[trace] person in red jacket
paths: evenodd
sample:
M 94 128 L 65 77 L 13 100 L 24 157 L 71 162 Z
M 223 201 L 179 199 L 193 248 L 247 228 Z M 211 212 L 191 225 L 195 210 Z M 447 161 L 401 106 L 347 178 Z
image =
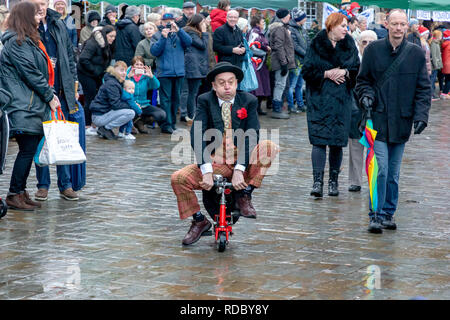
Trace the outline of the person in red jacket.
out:
M 216 9 L 214 9 L 210 12 L 211 24 L 212 32 L 213 32 L 219 27 L 225 24 L 227 20 L 227 13 L 229 10 L 231 6 L 231 4 L 230 0 L 220 0 L 218 4 Z
M 444 88 L 442 94 L 443 92 L 444 99 L 450 99 L 450 93 L 449 95 L 450 89 L 450 29 L 445 31 L 444 31 L 443 35 L 442 52 L 442 60 L 443 64 L 442 73 L 444 75 L 445 79 L 445 83 Z

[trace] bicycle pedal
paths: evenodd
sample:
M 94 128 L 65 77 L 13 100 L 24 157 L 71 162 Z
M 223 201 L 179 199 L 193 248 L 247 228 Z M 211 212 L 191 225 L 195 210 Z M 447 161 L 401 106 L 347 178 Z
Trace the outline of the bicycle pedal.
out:
M 212 236 L 213 234 L 211 230 L 209 230 L 204 232 L 200 235 L 203 236 Z

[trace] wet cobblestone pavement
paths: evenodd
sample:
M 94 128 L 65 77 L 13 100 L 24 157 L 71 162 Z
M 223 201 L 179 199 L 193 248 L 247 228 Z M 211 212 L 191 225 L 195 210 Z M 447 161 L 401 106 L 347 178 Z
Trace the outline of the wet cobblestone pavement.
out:
M 149 135 L 138 135 L 135 142 L 101 140 L 97 137 L 87 137 L 88 183 L 81 193 L 78 203 L 60 199 L 56 184 L 56 170 L 51 168 L 52 183 L 48 201 L 43 203 L 42 209 L 31 212 L 10 211 L 0 222 L 0 299 L 409 299 L 420 295 L 428 299 L 450 299 L 450 206 L 448 202 L 450 186 L 450 157 L 449 144 L 450 102 L 433 103 L 429 126 L 420 136 L 413 136 L 406 148 L 401 171 L 399 208 L 396 214 L 398 229 L 378 235 L 368 234 L 368 189 L 365 181 L 361 193 L 348 193 L 348 149 L 344 150 L 343 170 L 340 176 L 340 195 L 336 198 L 326 196 L 321 200 L 314 200 L 309 194 L 312 185 L 311 148 L 307 136 L 305 114 L 296 115 L 285 121 L 261 117 L 262 127 L 272 129 L 281 124 L 279 142 L 281 149 L 278 174 L 266 178 L 261 189 L 255 191 L 253 201 L 258 214 L 258 220 L 242 218 L 233 228 L 235 233 L 225 253 L 217 253 L 213 237 L 204 237 L 193 246 L 183 247 L 180 242 L 189 228 L 190 220 L 179 221 L 176 203 L 170 184 L 170 174 L 183 166 L 170 163 L 170 152 L 177 143 L 156 129 Z M 5 196 L 8 189 L 11 169 L 17 150 L 16 144 L 11 142 L 6 172 L 0 179 L 1 196 Z M 368 267 L 375 271 L 376 288 L 369 290 L 366 286 L 369 275 Z M 35 169 L 27 182 L 30 195 L 35 193 Z

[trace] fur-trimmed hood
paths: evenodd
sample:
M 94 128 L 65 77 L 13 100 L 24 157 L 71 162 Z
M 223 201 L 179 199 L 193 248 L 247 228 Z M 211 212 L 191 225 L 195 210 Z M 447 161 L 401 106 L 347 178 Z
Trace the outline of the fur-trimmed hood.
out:
M 101 32 L 102 28 L 101 26 L 98 26 L 93 29 L 92 33 L 94 37 L 94 38 L 98 44 L 102 49 L 105 47 L 105 40 Z
M 120 77 L 115 70 L 113 66 L 109 66 L 106 70 L 106 72 L 104 78 L 104 82 L 106 82 L 112 78 L 114 78 L 122 84 L 123 82 L 120 78 Z
M 345 38 L 337 42 L 336 47 L 334 47 L 328 37 L 327 31 L 324 29 L 322 29 L 311 42 L 311 50 L 318 54 L 321 58 L 330 62 L 336 66 L 344 66 L 346 61 L 351 60 L 352 57 L 357 50 L 354 39 L 348 34 L 346 34 Z

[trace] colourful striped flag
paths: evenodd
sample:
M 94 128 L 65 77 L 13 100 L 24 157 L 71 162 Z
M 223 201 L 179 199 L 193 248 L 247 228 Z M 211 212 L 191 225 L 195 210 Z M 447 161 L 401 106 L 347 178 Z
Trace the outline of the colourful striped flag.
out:
M 372 209 L 373 213 L 377 212 L 378 199 L 377 192 L 377 186 L 378 166 L 374 149 L 374 143 L 377 133 L 377 131 L 373 129 L 373 123 L 371 119 L 368 119 L 365 127 L 364 132 L 359 142 L 367 148 L 366 165 L 366 173 L 368 178 L 370 197 Z

